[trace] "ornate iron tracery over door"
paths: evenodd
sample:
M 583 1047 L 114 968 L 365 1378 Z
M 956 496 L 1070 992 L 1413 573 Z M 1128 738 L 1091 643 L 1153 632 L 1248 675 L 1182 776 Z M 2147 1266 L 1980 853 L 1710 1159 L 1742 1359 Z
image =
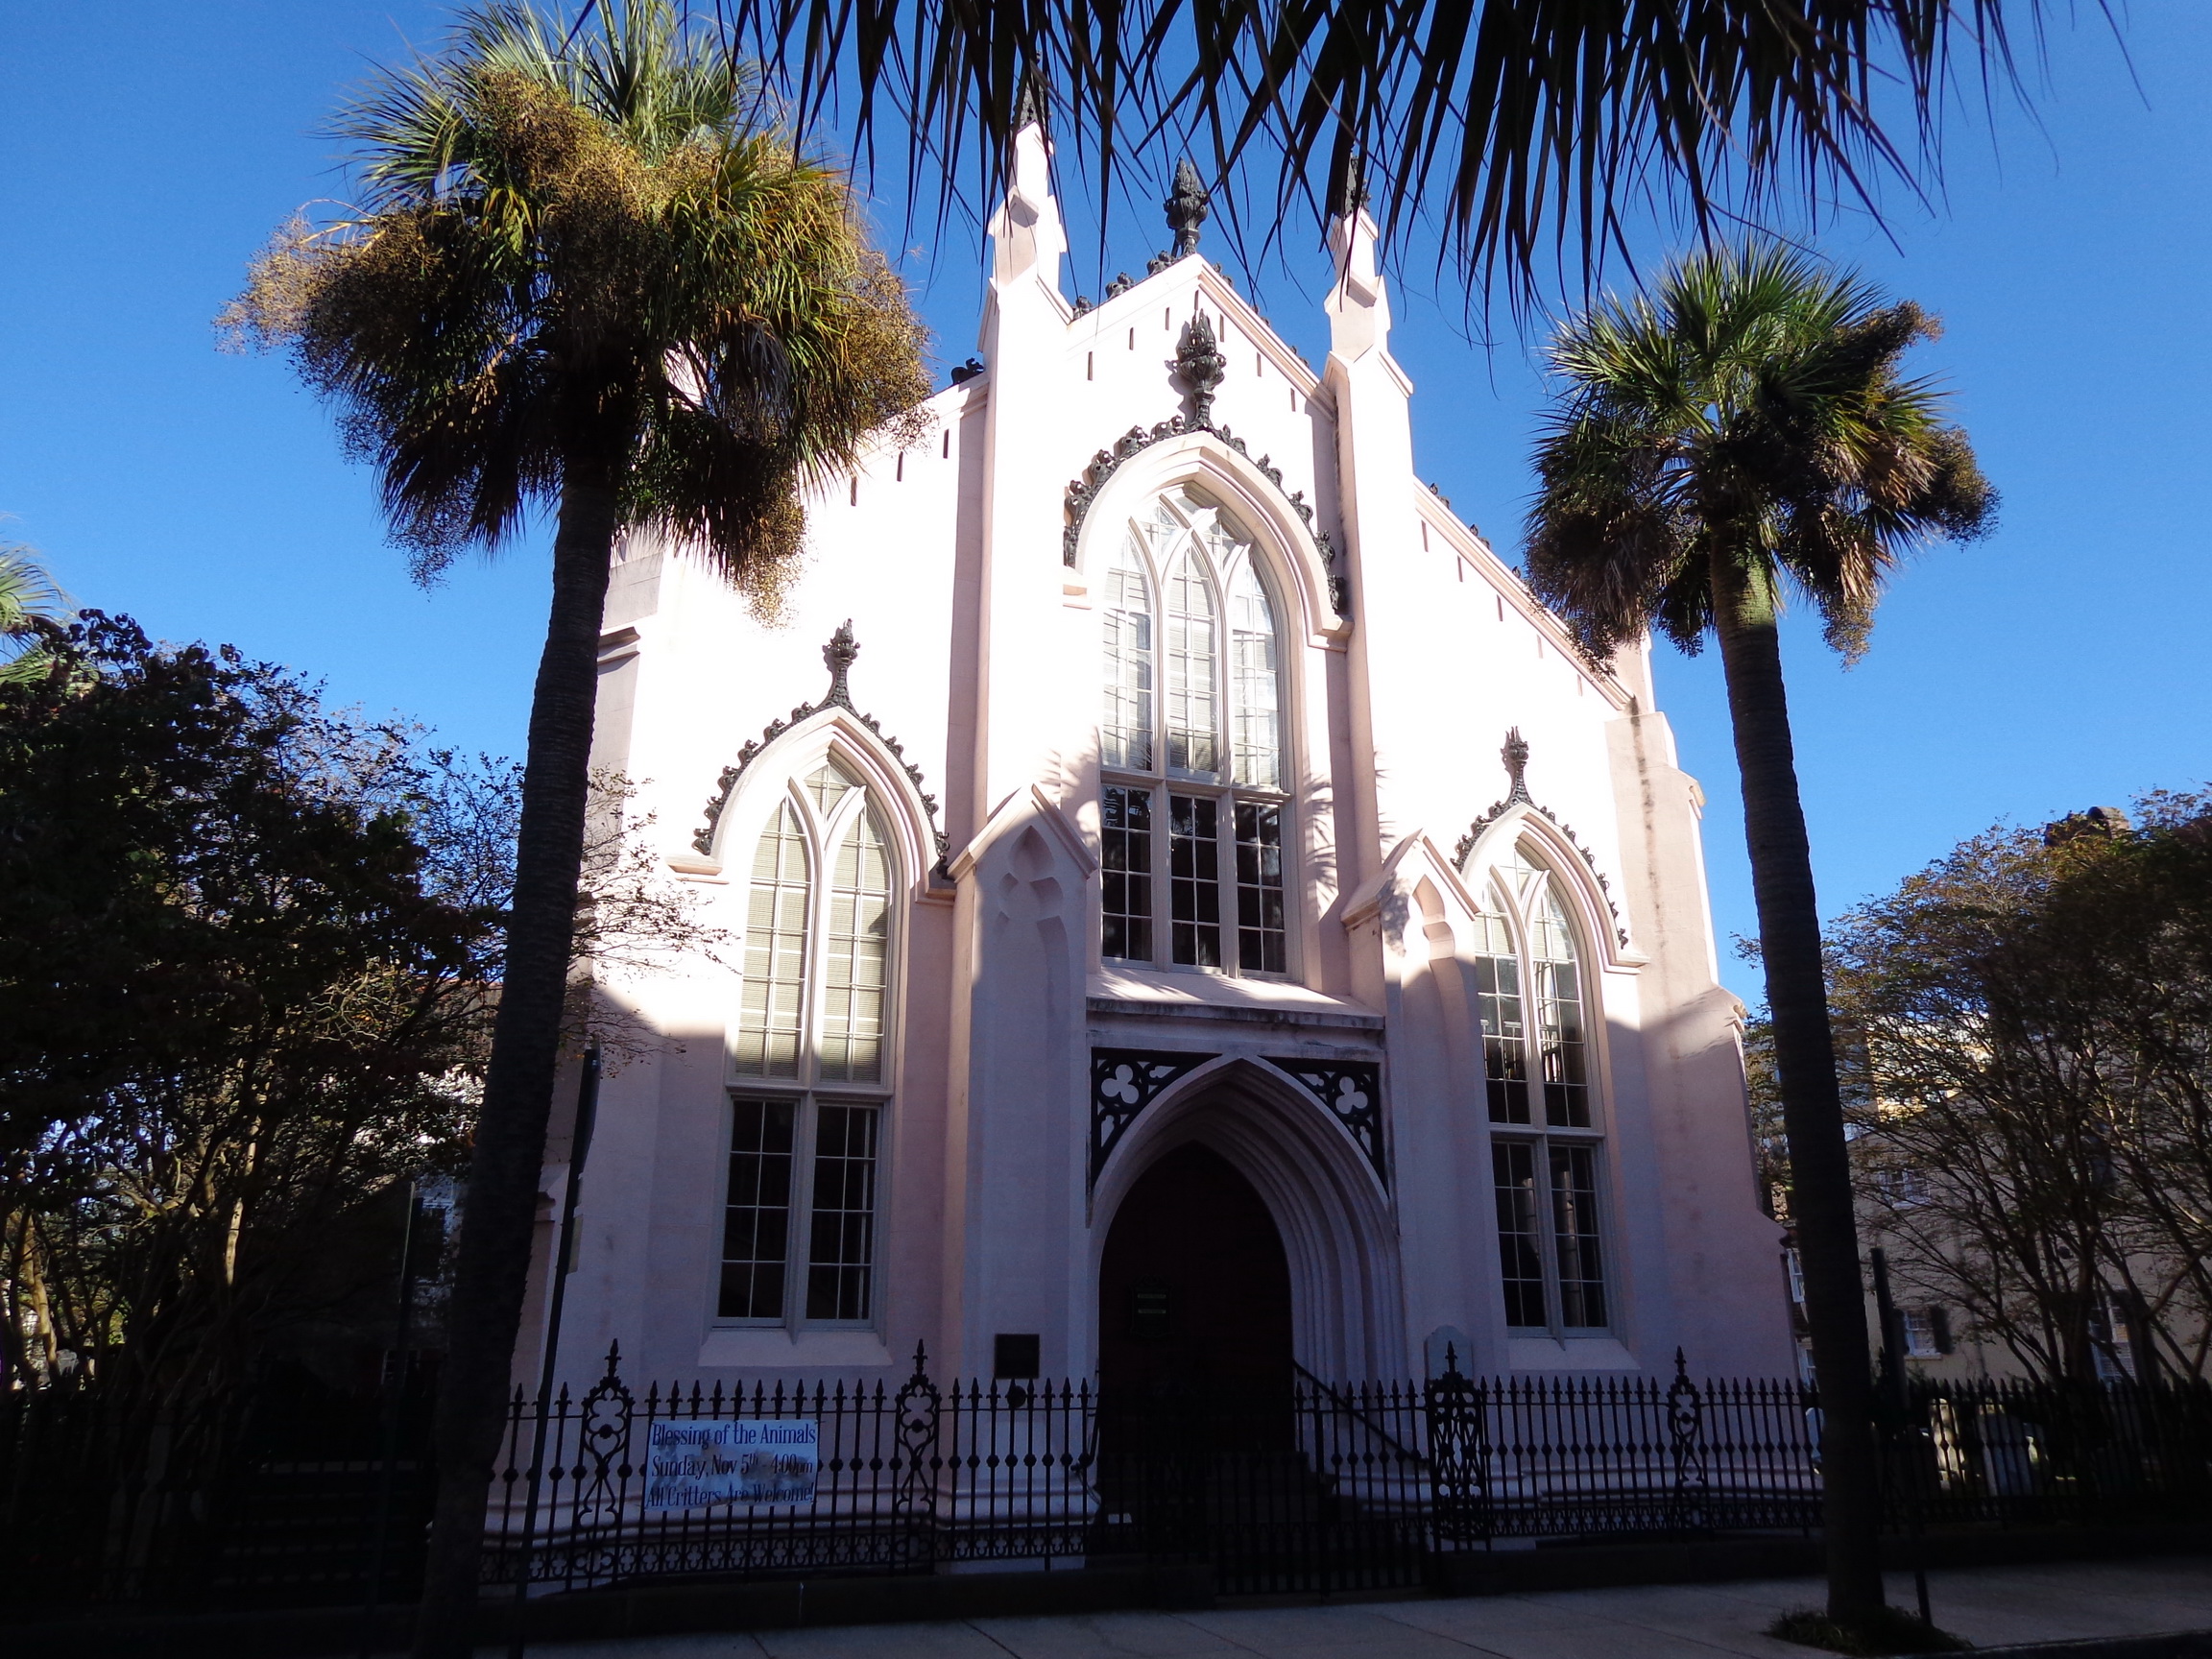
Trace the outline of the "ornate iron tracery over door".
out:
M 1089 1181 L 1093 1187 L 1113 1150 L 1137 1117 L 1170 1085 L 1217 1056 L 1212 1052 L 1168 1052 L 1101 1047 L 1092 1049 L 1092 1083 Z
M 1360 1146 L 1386 1189 L 1389 1184 L 1382 1130 L 1381 1069 L 1378 1063 L 1270 1058 L 1267 1063 L 1289 1074 L 1320 1102 Z

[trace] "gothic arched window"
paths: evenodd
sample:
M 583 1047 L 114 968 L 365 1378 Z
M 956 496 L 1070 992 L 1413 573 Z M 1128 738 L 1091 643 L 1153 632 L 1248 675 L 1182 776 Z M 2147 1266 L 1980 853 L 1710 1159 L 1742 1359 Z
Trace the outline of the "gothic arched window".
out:
M 1149 517 L 1132 523 L 1107 572 L 1103 612 L 1102 807 L 1103 955 L 1120 961 L 1243 974 L 1287 973 L 1286 729 L 1278 613 L 1253 548 L 1214 509 L 1179 491 L 1155 501 Z
M 1583 984 L 1575 937 L 1559 879 L 1518 846 L 1494 870 L 1484 912 L 1478 918 L 1475 966 L 1485 1062 L 1485 1085 L 1504 1301 L 1510 1329 L 1586 1334 L 1610 1324 L 1601 1231 L 1603 1144 L 1593 1115 Z
M 870 791 L 835 759 L 828 759 L 789 790 L 761 831 L 751 860 L 741 989 L 732 1060 L 735 1073 L 718 1314 L 723 1320 L 768 1325 L 863 1325 L 873 1322 L 878 1152 L 887 1084 L 886 1031 L 892 996 L 894 857 Z

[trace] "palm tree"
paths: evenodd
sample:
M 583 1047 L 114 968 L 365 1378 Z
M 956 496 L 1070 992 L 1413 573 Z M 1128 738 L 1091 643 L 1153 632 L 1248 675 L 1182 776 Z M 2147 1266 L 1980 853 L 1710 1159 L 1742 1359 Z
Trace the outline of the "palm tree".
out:
M 40 679 L 52 669 L 53 656 L 44 643 L 45 626 L 59 623 L 69 614 L 68 600 L 27 547 L 0 545 L 0 684 L 21 684 Z
M 1786 586 L 1809 597 L 1824 620 L 1829 643 L 1852 660 L 1863 652 L 1884 577 L 1906 546 L 1930 538 L 1972 538 L 1990 526 L 1996 501 L 1962 431 L 1941 420 L 1942 397 L 1926 381 L 1902 377 L 1902 354 L 1938 330 L 1929 314 L 1794 252 L 1759 245 L 1682 259 L 1665 272 L 1653 298 L 1609 299 L 1558 330 L 1549 349 L 1560 398 L 1536 454 L 1540 490 L 1528 517 L 1528 577 L 1536 592 L 1569 618 L 1597 661 L 1652 628 L 1691 654 L 1710 631 L 1719 641 L 1735 734 L 1792 1184 L 1791 1200 L 1821 1398 L 1830 1617 L 1862 1623 L 1885 1605 L 1875 1542 L 1877 1496 L 1867 1338 L 1841 1109 L 1823 977 L 1819 919 L 1792 750 L 1777 628 Z
M 417 1651 L 453 1657 L 467 1652 L 488 1489 L 524 1292 L 540 1167 L 559 1051 L 587 811 L 597 648 L 613 547 L 624 532 L 651 528 L 686 542 L 750 593 L 771 600 L 801 541 L 803 492 L 841 469 L 927 397 L 919 328 L 887 264 L 867 246 L 842 175 L 803 156 L 764 112 L 754 76 L 661 0 L 601 5 L 588 27 L 504 0 L 463 13 L 442 52 L 375 78 L 336 127 L 354 146 L 363 204 L 338 225 L 289 228 L 261 258 L 228 320 L 248 340 L 287 346 L 306 382 L 337 406 L 350 448 L 377 463 L 387 518 L 426 574 L 469 547 L 495 549 L 519 537 L 536 510 L 554 510 L 552 603 L 531 711 L 502 989 L 467 1190 L 437 1429 L 441 1487 Z
M 1221 179 L 1256 156 L 1278 176 L 1253 193 L 1266 236 L 1283 232 L 1290 201 L 1333 201 L 1360 156 L 1386 230 L 1432 219 L 1473 272 L 1525 297 L 1554 259 L 1589 275 L 1628 216 L 1653 204 L 1680 204 L 1700 229 L 1734 211 L 1849 198 L 1872 208 L 1882 175 L 1912 177 L 1917 147 L 1932 147 L 1946 96 L 1972 75 L 2016 89 L 2008 23 L 2040 29 L 2041 0 L 1311 0 L 1276 6 L 1219 0 L 1040 0 L 1022 5 L 940 5 L 931 0 L 729 0 L 735 27 L 808 112 L 854 91 L 860 140 L 887 123 L 907 154 L 909 182 L 936 176 L 950 196 L 977 164 L 988 185 L 1025 80 L 1048 86 L 1074 149 L 1085 154 L 1105 201 L 1125 151 L 1205 133 Z M 1236 198 L 1218 204 L 1236 228 Z

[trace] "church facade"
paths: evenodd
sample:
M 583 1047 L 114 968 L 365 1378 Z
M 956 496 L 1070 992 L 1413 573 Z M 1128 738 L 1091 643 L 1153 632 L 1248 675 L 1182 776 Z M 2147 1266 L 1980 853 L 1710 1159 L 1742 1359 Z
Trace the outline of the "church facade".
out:
M 1703 881 L 1697 784 L 1680 770 L 1640 651 L 1595 671 L 1484 541 L 1413 473 L 1409 377 L 1393 358 L 1372 220 L 1356 205 L 1334 224 L 1329 359 L 1314 373 L 1202 255 L 1188 213 L 1172 253 L 1093 307 L 1068 301 L 1044 131 L 1020 133 L 993 238 L 980 368 L 933 399 L 928 438 L 881 454 L 809 505 L 810 560 L 773 629 L 682 551 L 635 543 L 616 565 L 603 637 L 596 763 L 628 774 L 666 865 L 730 947 L 602 990 L 650 1037 L 603 1085 L 566 1298 L 563 1373 L 584 1380 L 613 1340 L 632 1379 L 900 1378 L 925 1343 L 934 1376 L 1257 1379 L 1302 1367 L 1336 1381 L 1467 1372 L 1670 1373 L 1786 1375 L 1793 1366 L 1778 1229 L 1759 1207 L 1734 999 L 1720 987 Z M 565 1181 L 566 1100 L 548 1148 L 547 1203 Z M 538 1329 L 526 1323 L 517 1374 L 535 1374 Z

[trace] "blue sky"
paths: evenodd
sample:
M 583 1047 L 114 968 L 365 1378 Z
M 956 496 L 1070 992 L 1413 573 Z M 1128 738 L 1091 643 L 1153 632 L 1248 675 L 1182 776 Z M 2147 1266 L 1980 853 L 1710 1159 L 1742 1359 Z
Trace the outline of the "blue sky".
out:
M 1844 673 L 1801 620 L 1787 639 L 1799 758 L 1824 908 L 1833 911 L 1887 887 L 1993 820 L 2036 823 L 2069 809 L 2206 781 L 2212 565 L 2198 504 L 2212 470 L 2212 9 L 2187 0 L 2138 0 L 2119 50 L 2100 23 L 2055 29 L 2032 120 L 2001 109 L 1993 132 L 1970 100 L 1955 121 L 1943 198 L 1929 207 L 1892 199 L 1887 233 L 1852 218 L 1827 228 L 1819 246 L 1942 314 L 1948 332 L 1919 361 L 1946 381 L 2006 503 L 1993 538 L 1921 558 L 1895 584 L 1864 663 Z M 81 603 L 132 613 L 160 637 L 221 639 L 324 679 L 335 700 L 415 716 L 462 748 L 517 754 L 545 599 L 541 543 L 461 568 L 425 593 L 382 540 L 368 474 L 343 461 L 325 416 L 277 361 L 218 355 L 210 324 L 257 245 L 297 206 L 343 191 L 317 126 L 368 63 L 436 36 L 442 12 L 431 5 L 281 0 L 36 7 L 17 0 L 0 12 L 0 508 Z M 1507 551 L 1528 493 L 1527 453 L 1543 394 L 1530 349 L 1501 317 L 1490 349 L 1468 343 L 1461 297 L 1419 258 L 1398 289 L 1396 351 L 1417 382 L 1416 446 L 1421 469 Z M 1755 931 L 1718 661 L 1667 655 L 1660 662 L 1660 697 L 1708 794 L 1707 845 L 1721 935 Z M 972 231 L 958 228 L 911 257 L 943 364 L 969 354 L 980 288 Z M 1262 303 L 1314 362 L 1326 350 L 1315 279 L 1262 271 Z M 1140 263 L 1164 238 L 1148 197 L 1116 220 L 1104 272 Z M 1095 240 L 1078 224 L 1073 286 L 1096 293 Z M 1467 763 L 1496 765 L 1485 733 Z

